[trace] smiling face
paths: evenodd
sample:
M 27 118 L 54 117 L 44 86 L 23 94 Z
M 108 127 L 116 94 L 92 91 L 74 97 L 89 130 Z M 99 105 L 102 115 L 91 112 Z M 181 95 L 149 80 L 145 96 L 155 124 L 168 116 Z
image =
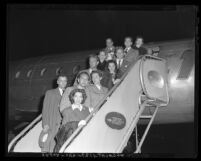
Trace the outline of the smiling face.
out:
M 98 73 L 93 73 L 92 76 L 92 80 L 95 85 L 100 85 L 100 80 L 101 82 L 102 77 L 100 77 Z
M 108 68 L 110 73 L 114 73 L 116 68 L 116 67 L 114 62 L 111 62 L 108 64 Z
M 88 75 L 87 75 L 83 73 L 83 75 L 82 73 L 78 79 L 78 82 L 80 86 L 84 87 L 88 85 L 89 81 L 89 79 Z
M 118 49 L 116 52 L 116 56 L 118 59 L 122 59 L 124 57 L 124 53 L 122 49 Z
M 132 43 L 132 42 L 131 38 L 125 38 L 124 44 L 126 48 L 131 47 Z
M 113 46 L 113 41 L 109 38 L 107 39 L 106 40 L 106 46 L 109 48 Z
M 83 99 L 83 96 L 81 92 L 76 92 L 73 97 L 74 103 L 74 104 L 79 105 L 80 105 Z
M 141 38 L 137 38 L 135 43 L 137 47 L 141 47 L 143 44 L 143 39 Z
M 94 57 L 90 57 L 89 62 L 90 68 L 93 69 L 97 67 L 98 63 L 97 59 Z
M 103 51 L 101 51 L 98 56 L 101 62 L 103 62 L 106 58 L 106 53 Z
M 58 87 L 64 90 L 67 84 L 67 79 L 64 75 L 64 77 L 60 76 L 57 81 Z

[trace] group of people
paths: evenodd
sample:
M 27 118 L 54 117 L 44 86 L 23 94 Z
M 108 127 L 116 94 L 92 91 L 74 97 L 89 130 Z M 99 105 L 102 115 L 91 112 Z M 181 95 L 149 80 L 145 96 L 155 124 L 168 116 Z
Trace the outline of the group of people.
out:
M 86 124 L 85 120 L 90 113 L 96 108 L 98 108 L 98 105 L 102 99 L 106 96 L 109 90 L 117 83 L 119 83 L 123 75 L 130 65 L 137 60 L 139 55 L 143 55 L 147 54 L 146 49 L 142 47 L 143 43 L 143 37 L 137 37 L 134 45 L 131 37 L 126 37 L 124 41 L 125 48 L 121 47 L 115 47 L 111 38 L 106 39 L 106 48 L 102 50 L 96 55 L 89 55 L 89 68 L 84 70 L 80 71 L 76 77 L 73 86 L 66 88 L 67 82 L 67 77 L 64 75 L 59 75 L 57 80 L 58 88 L 50 90 L 46 92 L 43 104 L 42 117 L 42 130 L 39 139 L 39 144 L 42 152 L 58 152 L 64 143 L 70 136 L 74 132 L 77 127 L 82 126 Z

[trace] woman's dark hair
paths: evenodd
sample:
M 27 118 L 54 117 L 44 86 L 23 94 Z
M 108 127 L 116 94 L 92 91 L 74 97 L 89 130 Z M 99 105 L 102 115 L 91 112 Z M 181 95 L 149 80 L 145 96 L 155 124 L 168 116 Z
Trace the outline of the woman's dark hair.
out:
M 75 93 L 79 92 L 82 93 L 83 100 L 82 100 L 81 104 L 84 104 L 87 97 L 86 93 L 84 89 L 80 89 L 76 88 L 77 89 L 74 89 L 70 92 L 69 97 L 69 99 L 72 105 L 74 103 L 74 99 L 73 98 L 75 94 Z
M 109 68 L 108 68 L 110 63 L 113 63 L 115 66 L 115 74 L 117 71 L 117 65 L 115 61 L 114 60 L 111 60 L 107 61 L 107 69 L 109 72 Z

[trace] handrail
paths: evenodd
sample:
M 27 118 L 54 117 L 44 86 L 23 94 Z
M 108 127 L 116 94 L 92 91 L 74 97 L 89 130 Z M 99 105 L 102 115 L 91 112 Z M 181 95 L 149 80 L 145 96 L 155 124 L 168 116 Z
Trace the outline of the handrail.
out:
M 109 92 L 107 93 L 105 97 L 103 97 L 95 107 L 94 109 L 86 119 L 85 118 L 86 124 L 87 124 L 96 113 L 99 109 L 101 106 L 102 105 L 104 104 L 105 100 L 107 100 L 110 95 L 112 94 L 125 78 L 132 68 L 136 63 L 140 58 L 141 60 L 141 56 L 138 56 L 136 60 L 130 64 L 130 65 L 126 71 L 123 75 L 120 80 L 120 82 L 119 82 L 113 86 Z M 62 146 L 60 150 L 59 151 L 59 152 L 63 152 L 67 147 L 74 139 L 81 131 L 86 125 L 82 125 L 84 126 L 79 126 L 73 133 L 66 141 Z
M 11 149 L 17 140 L 21 138 L 25 133 L 26 131 L 27 133 L 29 129 L 30 130 L 31 127 L 36 123 L 42 119 L 42 114 L 40 114 L 37 118 L 32 121 L 27 127 L 23 129 L 24 130 L 20 132 L 9 144 L 8 148 L 8 152 L 10 152 Z
M 151 119 L 148 124 L 148 126 L 147 126 L 143 135 L 137 148 L 135 152 L 135 153 L 139 153 L 142 145 L 149 130 L 151 125 L 152 125 L 152 123 L 155 117 L 159 107 L 160 106 L 156 106 L 154 113 L 151 118 Z
M 130 125 L 128 130 L 127 131 L 126 135 L 124 136 L 122 141 L 121 143 L 116 150 L 116 152 L 122 152 L 125 146 L 125 143 L 127 143 L 133 131 L 134 127 L 137 123 L 138 122 L 141 115 L 145 108 L 147 103 L 149 100 L 145 100 L 143 103 L 143 104 L 140 105 L 140 109 L 137 113 L 136 115 L 131 122 L 131 125 Z M 136 119 L 137 118 L 139 119 Z

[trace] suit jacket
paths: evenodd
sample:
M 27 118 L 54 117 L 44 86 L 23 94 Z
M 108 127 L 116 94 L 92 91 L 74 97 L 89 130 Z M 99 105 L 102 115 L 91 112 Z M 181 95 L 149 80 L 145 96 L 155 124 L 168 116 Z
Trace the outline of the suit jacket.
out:
M 131 63 L 137 60 L 137 58 L 139 54 L 138 50 L 136 50 L 132 48 L 130 48 L 127 52 L 124 58 L 124 59 L 130 63 Z
M 89 88 L 90 93 L 91 107 L 93 108 L 98 104 L 100 100 L 102 100 L 105 95 L 107 94 L 108 90 L 107 88 L 102 86 L 100 90 L 94 85 L 90 85 Z
M 137 60 L 139 55 L 138 50 L 134 50 L 133 48 L 130 48 L 126 54 L 124 58 L 124 60 L 119 70 L 118 71 L 119 76 L 121 77 L 130 66 L 131 64 Z
M 117 78 L 121 78 L 125 72 L 126 72 L 128 68 L 131 63 L 132 62 L 127 61 L 129 60 L 123 59 L 123 61 L 120 67 L 117 71 Z
M 98 66 L 97 64 L 97 69 L 103 71 L 105 71 L 107 67 L 107 62 L 105 61 L 104 60 L 101 64 L 100 60 Z
M 103 73 L 103 77 L 101 81 L 101 85 L 107 88 L 108 88 L 109 91 L 114 85 L 112 79 L 113 79 L 113 75 L 108 71 L 106 71 Z M 123 73 L 122 73 L 117 70 L 117 72 L 114 77 L 114 79 L 120 79 Z
M 59 128 L 61 121 L 61 115 L 59 110 L 59 106 L 61 99 L 61 95 L 58 88 L 55 89 L 49 90 L 46 92 L 43 104 L 42 117 L 42 126 L 43 128 L 46 124 L 47 125 L 49 126 L 49 130 L 51 130 L 51 135 L 48 136 L 51 136 L 51 139 L 47 139 L 49 140 L 49 144 L 48 142 L 45 147 L 43 147 L 42 151 L 52 152 L 55 145 L 54 137 L 56 134 Z
M 73 86 L 71 87 L 67 87 L 64 93 L 63 94 L 60 104 L 60 111 L 62 111 L 66 108 L 70 107 L 71 105 L 71 101 L 70 103 L 69 97 L 70 93 L 72 90 L 77 88 L 77 86 Z M 88 107 L 90 106 L 90 99 L 89 90 L 86 86 L 85 90 L 87 97 L 84 104 L 87 108 Z
M 139 55 L 143 55 L 147 54 L 147 49 L 143 47 L 136 48 L 138 47 L 134 46 L 133 49 L 138 50 L 139 54 Z

